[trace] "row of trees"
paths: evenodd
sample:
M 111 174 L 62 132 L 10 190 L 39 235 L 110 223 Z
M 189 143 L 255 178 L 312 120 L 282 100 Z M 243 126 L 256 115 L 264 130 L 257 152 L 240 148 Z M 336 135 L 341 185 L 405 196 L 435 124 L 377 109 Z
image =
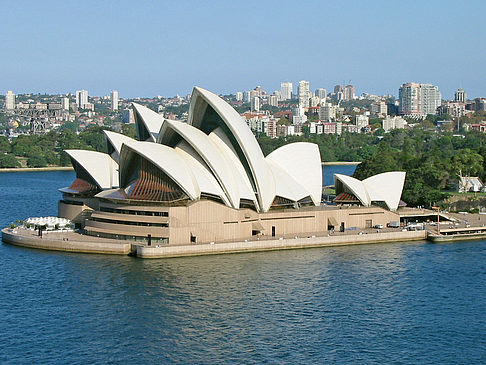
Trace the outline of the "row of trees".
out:
M 396 130 L 386 134 L 376 147 L 376 152 L 371 156 L 363 160 L 356 170 L 354 176 L 360 180 L 379 173 L 398 170 L 407 172 L 406 180 L 402 197 L 409 205 L 414 206 L 420 205 L 429 207 L 442 201 L 448 191 L 457 191 L 458 174 L 480 177 L 483 181 L 486 177 L 486 135 L 478 132 L 469 132 L 462 136 L 454 136 L 449 133 L 439 135 L 435 133 L 419 129 L 407 130 Z
M 398 170 L 408 172 L 402 197 L 410 206 L 430 206 L 440 202 L 445 197 L 447 192 L 457 191 L 458 174 L 477 176 L 486 182 L 486 134 L 472 131 L 464 134 L 456 136 L 448 132 L 439 134 L 434 131 L 428 131 L 419 127 L 411 130 L 397 129 L 383 135 L 355 134 L 346 133 L 340 136 L 330 135 L 313 135 L 291 136 L 273 139 L 263 136 L 257 138 L 265 155 L 285 144 L 303 141 L 316 143 L 319 147 L 322 161 L 363 161 L 356 169 L 354 176 L 361 180 L 379 173 Z
M 78 134 L 71 129 L 67 128 L 57 131 L 51 131 L 43 135 L 21 135 L 10 141 L 4 136 L 0 136 L 0 167 L 20 167 L 19 157 L 26 159 L 27 167 L 43 167 L 51 165 L 60 166 L 70 166 L 70 159 L 63 151 L 66 149 L 85 149 L 99 151 L 105 151 L 106 148 L 104 136 L 102 130 L 107 128 L 97 126 L 86 129 Z M 130 125 L 123 125 L 122 133 L 135 137 L 136 132 L 134 127 Z

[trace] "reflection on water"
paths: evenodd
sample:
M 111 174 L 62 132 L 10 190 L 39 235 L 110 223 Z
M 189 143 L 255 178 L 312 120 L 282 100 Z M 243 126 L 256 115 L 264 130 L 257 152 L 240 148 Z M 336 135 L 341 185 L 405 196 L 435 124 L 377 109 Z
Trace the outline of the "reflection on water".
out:
M 2 273 L 0 281 L 1 315 L 0 328 L 2 348 L 0 362 L 67 363 L 221 363 L 482 363 L 486 355 L 486 341 L 482 335 L 486 329 L 486 241 L 441 245 L 421 242 L 354 246 L 157 260 L 143 260 L 127 257 L 60 253 L 27 249 L 4 245 L 0 246 Z M 0 174 L 0 194 L 11 192 L 10 201 L 14 201 L 20 183 L 37 185 L 36 178 L 7 185 Z M 52 179 L 41 175 L 42 183 L 63 186 L 62 175 Z M 2 199 L 2 217 L 9 216 L 8 209 L 22 209 Z M 40 209 L 32 195 L 29 208 Z M 19 216 L 33 215 L 24 209 Z M 35 186 L 28 189 L 34 194 L 39 192 Z M 55 211 L 55 205 L 40 208 Z

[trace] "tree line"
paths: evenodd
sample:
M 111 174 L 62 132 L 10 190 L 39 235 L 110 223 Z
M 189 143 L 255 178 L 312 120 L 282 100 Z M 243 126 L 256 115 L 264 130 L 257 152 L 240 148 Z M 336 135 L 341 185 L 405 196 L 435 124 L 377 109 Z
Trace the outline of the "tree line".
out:
M 21 167 L 20 159 L 25 159 L 27 167 L 66 166 L 70 166 L 70 158 L 63 151 L 66 149 L 82 149 L 106 152 L 106 147 L 103 129 L 108 129 L 110 128 L 94 126 L 86 129 L 78 134 L 70 128 L 65 128 L 59 131 L 51 131 L 42 135 L 21 135 L 11 140 L 4 136 L 0 136 L 0 168 L 10 168 Z M 131 125 L 123 125 L 122 132 L 134 138 L 136 134 L 135 128 Z

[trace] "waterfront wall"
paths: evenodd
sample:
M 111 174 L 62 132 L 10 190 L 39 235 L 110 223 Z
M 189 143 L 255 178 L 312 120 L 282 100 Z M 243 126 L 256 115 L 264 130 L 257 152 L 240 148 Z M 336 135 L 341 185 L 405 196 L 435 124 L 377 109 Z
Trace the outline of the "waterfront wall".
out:
M 350 245 L 405 241 L 418 240 L 426 240 L 426 231 L 409 231 L 401 232 L 388 232 L 357 235 L 341 235 L 320 237 L 298 238 L 258 241 L 238 242 L 207 244 L 199 244 L 179 246 L 162 246 L 158 247 L 136 246 L 136 256 L 142 258 L 162 258 L 205 255 L 228 253 L 236 253 L 258 251 L 291 249 Z
M 34 235 L 20 234 L 18 232 L 12 231 L 8 228 L 4 228 L 2 231 L 2 240 L 6 243 L 25 247 L 50 250 L 73 252 L 88 253 L 117 254 L 128 255 L 131 250 L 131 245 L 129 242 L 113 241 L 113 243 L 108 242 L 105 240 L 94 239 L 84 240 L 88 236 L 77 235 L 81 238 L 78 240 L 73 239 L 67 240 L 63 240 L 55 237 L 50 238 L 49 234 L 45 234 L 42 238 Z

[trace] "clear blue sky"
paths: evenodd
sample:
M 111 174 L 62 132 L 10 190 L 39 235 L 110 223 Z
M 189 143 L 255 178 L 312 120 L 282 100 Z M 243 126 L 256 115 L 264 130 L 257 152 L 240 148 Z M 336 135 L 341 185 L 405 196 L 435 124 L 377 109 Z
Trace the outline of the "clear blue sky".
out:
M 34 92 L 63 93 L 86 88 L 91 95 L 107 95 L 111 89 L 117 89 L 122 97 L 188 94 L 195 84 L 219 93 L 249 90 L 259 85 L 269 92 L 280 88 L 280 81 L 309 80 L 312 91 L 321 86 L 329 90 L 337 83 L 353 83 L 358 93 L 397 94 L 400 84 L 411 81 L 432 83 L 439 86 L 444 98 L 452 98 L 455 90 L 460 87 L 465 89 L 470 97 L 486 96 L 486 45 L 484 41 L 486 1 L 413 0 L 401 1 L 270 1 L 22 1 L 0 1 L 0 31 L 2 35 L 0 65 L 0 94 L 12 89 L 16 93 Z

